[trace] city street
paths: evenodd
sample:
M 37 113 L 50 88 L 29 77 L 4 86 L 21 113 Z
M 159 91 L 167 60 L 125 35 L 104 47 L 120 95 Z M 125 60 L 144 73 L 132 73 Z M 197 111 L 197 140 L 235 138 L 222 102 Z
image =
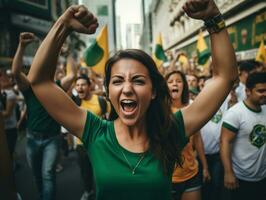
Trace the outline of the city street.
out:
M 80 198 L 83 192 L 83 188 L 82 183 L 80 177 L 79 167 L 77 161 L 77 157 L 75 152 L 70 152 L 69 156 L 63 159 L 62 163 L 63 167 L 63 170 L 57 174 L 57 199 L 68 200 L 75 200 Z M 31 170 L 26 162 L 25 149 L 26 138 L 24 136 L 19 138 L 17 142 L 16 153 L 17 166 L 15 174 L 15 177 L 17 189 L 23 200 L 37 200 L 37 189 L 35 185 Z
M 265 199 L 266 195 L 266 0 L 59 0 L 0 0 L 0 200 L 169 200 L 250 200 Z

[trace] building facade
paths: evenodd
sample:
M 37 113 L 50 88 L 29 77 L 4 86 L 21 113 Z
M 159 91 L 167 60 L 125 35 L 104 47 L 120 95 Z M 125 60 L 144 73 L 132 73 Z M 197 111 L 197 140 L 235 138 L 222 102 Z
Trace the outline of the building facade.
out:
M 126 44 L 127 44 L 126 48 L 135 48 L 139 49 L 140 47 L 140 42 L 139 44 L 141 32 L 140 30 L 141 26 L 140 24 L 127 24 L 126 27 Z
M 0 67 L 8 67 L 11 65 L 12 59 L 15 53 L 19 40 L 19 36 L 20 32 L 33 32 L 37 37 L 41 39 L 45 36 L 52 25 L 52 22 L 56 20 L 60 15 L 67 7 L 69 3 L 67 0 L 62 1 L 58 0 L 0 0 L 0 61 Z M 26 50 L 25 55 L 26 62 L 31 63 L 34 54 L 40 43 L 36 42 L 28 46 Z
M 238 60 L 249 60 L 254 59 L 261 40 L 266 40 L 266 2 L 263 0 L 215 0 L 225 18 L 231 42 L 232 42 L 236 52 Z M 189 18 L 182 9 L 182 7 L 186 0 L 153 0 L 150 8 L 150 12 L 152 15 L 152 37 L 156 39 L 156 35 L 161 32 L 163 40 L 163 45 L 165 50 L 174 52 L 182 50 L 186 52 L 190 56 L 196 53 L 196 42 L 201 28 L 204 32 L 205 39 L 209 47 L 209 37 L 207 31 L 204 31 L 204 27 L 202 21 Z
M 88 7 L 91 12 L 98 17 L 99 26 L 95 34 L 91 35 L 82 35 L 81 37 L 86 44 L 86 46 L 89 46 L 95 39 L 104 25 L 107 25 L 108 29 L 108 34 L 109 52 L 112 52 L 116 50 L 116 31 L 115 26 L 116 22 L 115 17 L 115 0 L 79 0 L 79 4 L 83 4 Z
M 153 47 L 152 43 L 153 39 L 152 32 L 153 29 L 152 24 L 152 19 L 151 4 L 153 0 L 142 0 L 142 23 L 142 33 L 140 37 L 140 47 L 146 52 L 150 54 L 152 53 L 152 49 Z

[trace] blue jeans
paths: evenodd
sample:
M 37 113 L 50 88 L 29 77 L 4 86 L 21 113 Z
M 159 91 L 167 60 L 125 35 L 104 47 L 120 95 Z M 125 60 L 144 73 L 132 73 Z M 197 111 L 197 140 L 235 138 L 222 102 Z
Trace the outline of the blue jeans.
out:
M 28 163 L 32 169 L 33 173 L 40 196 L 40 200 L 54 200 L 56 196 L 56 170 L 55 172 L 58 157 L 59 155 L 59 143 L 60 145 L 59 135 L 50 137 L 35 137 L 32 133 L 28 132 L 27 137 L 27 146 L 26 150 Z
M 246 181 L 238 179 L 239 183 L 239 187 L 237 189 L 233 190 L 230 191 L 232 196 L 231 195 L 231 200 L 240 200 L 238 199 L 245 200 L 252 200 L 250 199 L 258 200 L 256 199 L 260 200 L 265 199 L 266 195 L 266 189 L 265 191 L 266 182 L 266 178 L 262 179 L 262 180 L 254 182 Z
M 207 155 L 206 156 L 209 172 L 211 176 L 211 181 L 203 184 L 202 193 L 202 199 L 205 200 L 215 200 L 224 199 L 220 196 L 222 196 L 223 190 L 223 166 L 220 157 L 219 153 L 215 153 L 217 154 Z M 200 166 L 202 172 L 202 167 L 200 164 Z

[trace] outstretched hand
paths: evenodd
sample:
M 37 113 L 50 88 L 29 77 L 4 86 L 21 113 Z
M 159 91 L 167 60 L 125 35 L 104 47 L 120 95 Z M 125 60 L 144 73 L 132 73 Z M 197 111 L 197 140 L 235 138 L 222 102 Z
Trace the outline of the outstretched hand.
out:
M 218 15 L 220 12 L 214 1 L 215 0 L 186 0 L 188 1 L 184 4 L 183 9 L 189 17 L 196 19 L 206 20 L 213 17 Z
M 72 31 L 75 31 L 79 33 L 91 34 L 95 33 L 96 30 L 98 26 L 98 21 L 97 19 L 85 6 L 81 5 L 74 5 L 70 7 L 69 7 L 65 12 L 60 18 L 63 22 L 67 28 L 68 28 Z
M 20 34 L 19 41 L 22 46 L 26 46 L 31 43 L 35 41 L 36 39 L 35 35 L 33 33 L 27 32 L 23 32 L 21 33 Z

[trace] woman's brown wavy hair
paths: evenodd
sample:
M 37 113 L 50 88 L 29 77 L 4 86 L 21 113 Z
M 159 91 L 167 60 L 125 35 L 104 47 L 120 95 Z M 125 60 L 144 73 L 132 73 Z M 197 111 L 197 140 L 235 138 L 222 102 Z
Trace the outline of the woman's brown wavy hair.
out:
M 107 61 L 105 68 L 105 84 L 107 96 L 108 97 L 109 90 L 108 85 L 109 87 L 112 66 L 118 61 L 122 59 L 131 59 L 136 60 L 144 65 L 148 70 L 151 79 L 152 85 L 156 95 L 155 99 L 151 100 L 151 102 L 146 114 L 147 120 L 147 129 L 148 135 L 150 142 L 150 146 L 149 150 L 154 154 L 157 159 L 159 159 L 166 174 L 171 174 L 175 164 L 181 165 L 182 161 L 181 156 L 181 147 L 180 140 L 178 137 L 178 128 L 173 115 L 171 111 L 171 97 L 168 91 L 168 87 L 164 78 L 159 72 L 155 63 L 151 57 L 148 54 L 141 50 L 135 49 L 128 49 L 119 51 Z M 110 120 L 115 120 L 118 116 L 112 105 L 112 108 L 110 116 Z

